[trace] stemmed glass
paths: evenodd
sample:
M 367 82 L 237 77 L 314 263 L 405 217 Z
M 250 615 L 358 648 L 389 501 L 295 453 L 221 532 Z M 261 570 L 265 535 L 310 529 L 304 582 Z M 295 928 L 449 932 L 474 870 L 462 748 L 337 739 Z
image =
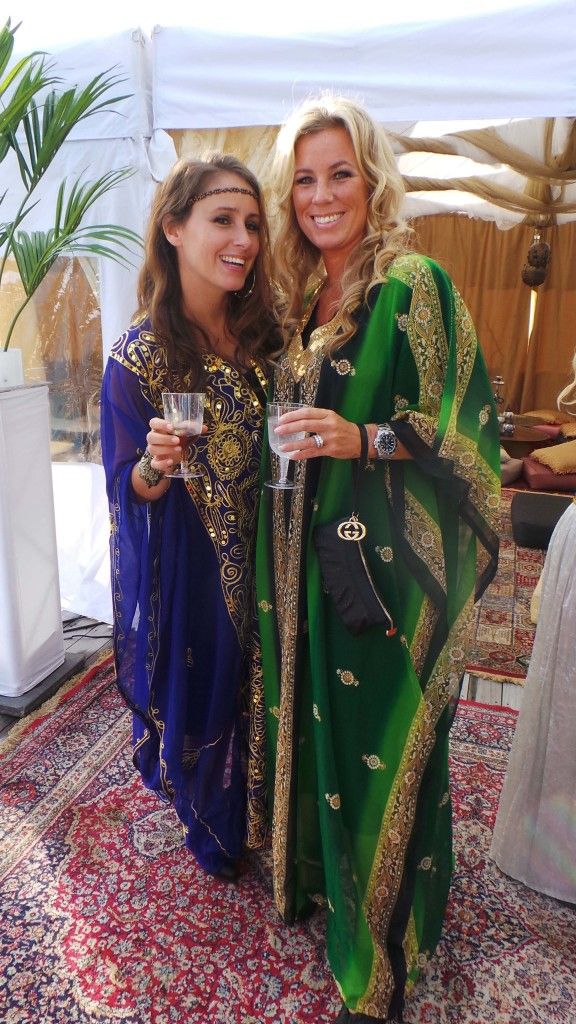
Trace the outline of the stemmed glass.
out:
M 173 426 L 174 432 L 180 440 L 182 454 L 179 467 L 174 467 L 173 471 L 165 476 L 185 479 L 202 475 L 190 469 L 188 463 L 190 443 L 193 436 L 200 435 L 202 428 L 205 395 L 201 393 L 175 393 L 163 392 L 162 397 L 163 402 L 164 420 Z
M 278 457 L 279 473 L 279 479 L 265 481 L 265 485 L 277 489 L 293 489 L 296 485 L 287 476 L 289 462 L 291 453 L 281 450 L 281 446 L 297 440 L 301 440 L 306 436 L 304 431 L 280 435 L 274 432 L 281 416 L 291 411 L 298 410 L 304 410 L 309 407 L 301 403 L 278 402 L 268 403 L 267 410 L 268 442 L 271 449 Z

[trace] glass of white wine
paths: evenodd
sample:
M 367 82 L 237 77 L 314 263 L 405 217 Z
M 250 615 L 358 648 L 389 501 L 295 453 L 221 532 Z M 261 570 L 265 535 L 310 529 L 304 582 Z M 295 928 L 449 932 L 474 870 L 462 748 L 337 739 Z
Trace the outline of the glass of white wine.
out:
M 282 451 L 280 447 L 293 441 L 301 440 L 306 436 L 304 431 L 280 435 L 274 432 L 282 415 L 295 410 L 305 410 L 309 407 L 301 403 L 278 402 L 268 403 L 267 410 L 268 441 L 271 449 L 278 457 L 279 475 L 277 479 L 265 481 L 265 485 L 276 489 L 293 489 L 296 485 L 287 476 L 290 457 L 290 452 Z
M 189 450 L 192 437 L 199 435 L 202 429 L 205 397 L 203 393 L 173 393 L 165 392 L 162 394 L 164 418 L 174 429 L 174 433 L 178 436 L 182 450 L 180 465 L 176 467 L 167 476 L 185 479 L 201 475 L 189 467 Z

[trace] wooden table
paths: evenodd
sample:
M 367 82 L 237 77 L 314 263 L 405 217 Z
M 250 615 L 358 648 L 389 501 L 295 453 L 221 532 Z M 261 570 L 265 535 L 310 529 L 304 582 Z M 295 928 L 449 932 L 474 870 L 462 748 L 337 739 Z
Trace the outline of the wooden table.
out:
M 515 426 L 514 434 L 500 437 L 500 444 L 508 453 L 513 458 L 522 458 L 530 454 L 535 449 L 549 446 L 555 442 L 554 432 L 547 434 L 542 428 L 538 429 L 528 426 Z

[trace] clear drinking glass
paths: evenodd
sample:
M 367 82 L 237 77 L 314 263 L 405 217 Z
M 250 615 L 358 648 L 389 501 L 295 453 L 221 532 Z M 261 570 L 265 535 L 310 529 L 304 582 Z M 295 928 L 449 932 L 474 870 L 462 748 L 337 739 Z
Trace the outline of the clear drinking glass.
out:
M 166 476 L 186 479 L 199 476 L 201 474 L 190 469 L 188 463 L 190 442 L 193 436 L 197 436 L 201 433 L 203 421 L 204 401 L 205 397 L 203 393 L 173 393 L 163 392 L 162 397 L 163 401 L 164 419 L 174 427 L 174 433 L 179 437 L 182 450 L 181 464 Z
M 265 481 L 265 485 L 277 489 L 291 489 L 296 486 L 292 480 L 288 479 L 287 475 L 290 456 L 290 452 L 282 451 L 280 447 L 293 441 L 300 440 L 306 436 L 304 431 L 281 435 L 274 434 L 275 428 L 278 424 L 279 418 L 286 413 L 295 410 L 306 410 L 308 406 L 298 403 L 280 402 L 282 403 L 269 403 L 267 407 L 268 440 L 271 450 L 278 456 L 279 474 L 279 479 Z

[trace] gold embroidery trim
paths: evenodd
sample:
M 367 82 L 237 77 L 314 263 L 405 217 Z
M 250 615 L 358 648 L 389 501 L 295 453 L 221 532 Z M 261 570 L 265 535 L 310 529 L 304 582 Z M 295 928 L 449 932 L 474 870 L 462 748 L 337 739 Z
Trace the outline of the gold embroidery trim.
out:
M 302 536 L 306 471 L 306 461 L 294 463 L 295 481 L 299 486 L 292 492 L 289 522 L 286 530 L 284 499 L 281 491 L 273 494 L 274 571 L 276 590 L 276 615 L 280 637 L 281 658 L 280 677 L 280 703 L 276 758 L 272 836 L 273 881 L 276 904 L 281 915 L 286 914 L 286 888 L 288 873 L 288 860 L 291 855 L 287 845 L 288 825 L 291 802 L 291 786 L 295 743 L 294 730 L 294 699 L 296 648 L 296 639 L 299 634 L 298 603 L 301 581 L 300 555 Z M 275 380 L 275 401 L 293 401 L 295 383 L 289 353 L 280 357 Z M 300 400 L 310 406 L 314 405 L 321 367 L 321 359 L 315 359 L 302 379 L 300 390 Z
M 316 328 L 312 331 L 306 348 L 304 348 L 302 340 L 302 331 L 305 327 L 312 313 L 313 306 L 311 307 L 299 328 L 291 340 L 287 352 L 287 359 L 294 382 L 300 382 L 312 367 L 314 362 L 322 359 L 326 345 L 332 340 L 343 324 L 343 316 L 338 312 L 334 318 L 327 323 Z M 354 370 L 347 360 L 348 365 L 343 372 L 353 375 Z
M 387 934 L 391 912 L 395 904 L 401 881 L 405 854 L 413 823 L 420 781 L 435 741 L 435 726 L 448 701 L 455 681 L 463 672 L 464 642 L 469 630 L 473 605 L 471 599 L 464 608 L 438 658 L 419 708 L 412 723 L 381 827 L 372 871 L 364 900 L 365 915 L 373 938 L 375 953 L 369 984 L 355 1009 L 376 1016 L 381 1016 L 387 1012 L 394 984 L 390 963 L 380 937 Z

